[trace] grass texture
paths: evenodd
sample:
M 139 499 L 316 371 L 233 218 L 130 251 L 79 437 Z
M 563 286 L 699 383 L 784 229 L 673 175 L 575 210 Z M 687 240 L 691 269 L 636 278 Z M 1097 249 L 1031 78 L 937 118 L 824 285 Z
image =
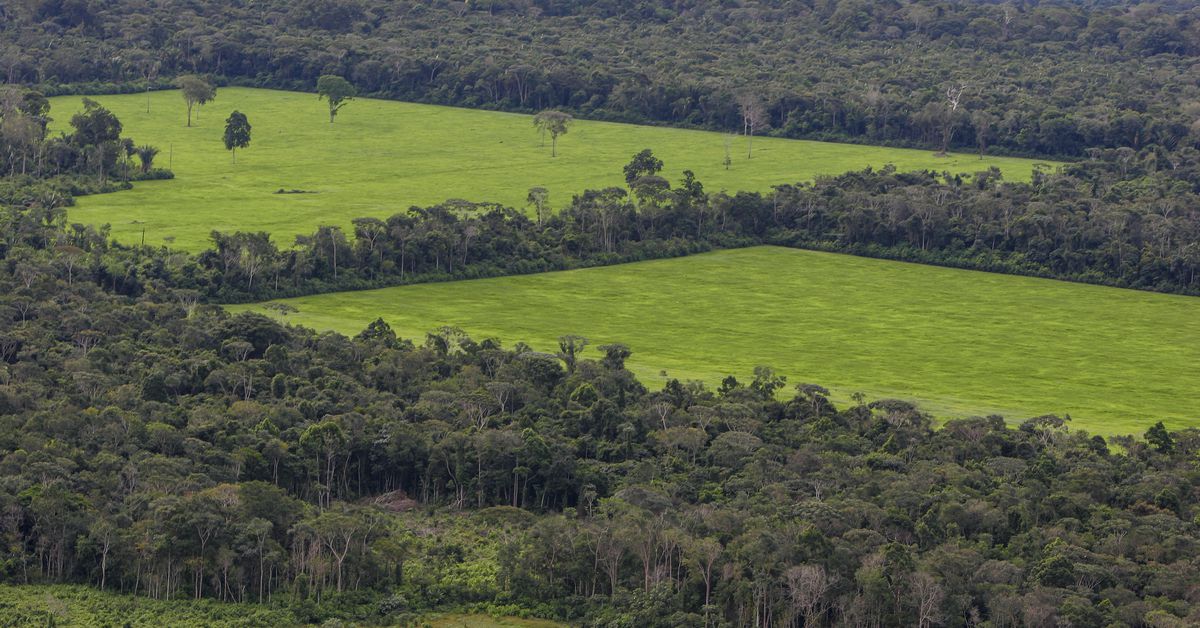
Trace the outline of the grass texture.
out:
M 1200 425 L 1200 401 L 1189 388 L 1200 376 L 1200 299 L 774 247 L 754 247 L 674 259 L 553 273 L 321 295 L 287 300 L 300 310 L 287 321 L 353 335 L 380 315 L 402 336 L 422 340 L 426 332 L 442 325 L 459 326 L 476 338 L 496 337 L 510 344 L 521 339 L 542 350 L 554 350 L 557 336 L 578 333 L 592 340 L 586 354 L 598 359 L 597 345 L 622 341 L 634 350 L 629 366 L 652 388 L 672 377 L 715 385 L 729 373 L 746 383 L 755 365 L 771 365 L 791 383 L 825 384 L 844 402 L 854 393 L 913 400 L 941 419 L 998 412 L 1012 421 L 1052 413 L 1072 415 L 1074 426 L 1107 435 L 1142 432 L 1157 419 L 1174 428 Z M 229 309 L 263 311 L 258 303 Z
M 73 223 L 111 224 L 114 237 L 128 243 L 167 244 L 194 252 L 208 247 L 210 231 L 268 231 L 280 246 L 290 246 L 296 234 L 308 234 L 323 223 L 348 227 L 353 217 L 386 217 L 415 205 L 431 205 L 452 198 L 496 202 L 522 209 L 530 187 L 547 187 L 552 205 L 561 206 L 584 189 L 624 184 L 622 168 L 636 152 L 648 147 L 665 162 L 664 176 L 678 182 L 684 169 L 691 169 L 710 191 L 768 190 L 770 186 L 891 163 L 903 170 L 928 168 L 969 173 L 998 165 L 1010 179 L 1029 179 L 1035 160 L 958 155 L 938 156 L 928 151 L 755 137 L 752 158 L 747 160 L 745 137 L 730 140 L 731 169 L 723 168 L 727 136 L 717 133 L 579 120 L 558 143 L 558 157 L 552 159 L 549 138 L 543 148 L 530 116 L 368 99 L 351 101 L 330 125 L 326 103 L 313 94 L 245 88 L 220 88 L 214 101 L 202 107 L 188 129 L 185 106 L 179 91 L 93 97 L 123 121 L 126 137 L 161 148 L 156 164 L 174 170 L 175 180 L 137 183 L 133 190 L 81 198 L 68 216 Z M 233 109 L 246 113 L 253 128 L 251 147 L 237 152 L 236 165 L 222 143 L 224 120 Z M 52 98 L 54 129 L 65 129 L 72 114 L 82 108 L 80 97 Z M 276 194 L 280 189 L 307 193 Z

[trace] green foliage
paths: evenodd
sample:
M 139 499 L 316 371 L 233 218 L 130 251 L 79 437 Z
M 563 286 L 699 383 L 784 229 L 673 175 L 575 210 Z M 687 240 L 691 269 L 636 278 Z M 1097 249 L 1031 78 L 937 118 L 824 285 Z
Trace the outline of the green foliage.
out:
M 236 162 L 236 149 L 249 147 L 251 139 L 251 132 L 252 128 L 245 114 L 235 110 L 230 115 L 226 120 L 226 125 L 223 138 L 226 149 L 232 151 Z
M 153 168 L 154 159 L 161 150 L 151 145 L 141 145 L 136 147 L 135 152 L 139 159 L 142 173 L 149 173 Z
M 1044 586 L 1065 588 L 1070 586 L 1074 583 L 1073 562 L 1071 558 L 1064 553 L 1062 541 L 1056 539 L 1044 548 L 1042 558 L 1033 566 L 1032 575 L 1033 579 Z
M 318 80 L 316 85 L 318 98 L 328 100 L 329 110 L 329 122 L 333 123 L 339 110 L 357 95 L 355 88 L 342 77 L 331 75 L 322 75 Z
M 1161 421 L 1160 421 L 1147 430 L 1144 436 L 1147 442 L 1154 446 L 1159 452 L 1169 453 L 1174 449 L 1174 440 Z
M 436 280 L 518 274 L 672 256 L 766 241 L 981 268 L 1191 292 L 1197 290 L 1197 263 L 1186 248 L 1171 247 L 1172 231 L 1113 228 L 1133 217 L 1185 231 L 1195 226 L 1190 211 L 1164 216 L 1149 209 L 1148 199 L 1165 191 L 1187 201 L 1189 183 L 1199 177 L 1195 165 L 1157 171 L 1148 163 L 1130 166 L 1117 150 L 1050 176 L 1039 172 L 1030 183 L 1006 183 L 994 169 L 970 177 L 868 170 L 777 189 L 772 195 L 707 193 L 689 173 L 679 185 L 632 203 L 623 187 L 586 191 L 539 225 L 512 209 L 454 200 L 388 217 L 355 219 L 352 235 L 330 225 L 297 239 L 295 250 L 280 251 L 265 233 L 209 233 L 215 249 L 197 257 L 179 256 L 172 264 L 148 264 L 139 273 L 121 269 L 144 263 L 143 253 L 111 248 L 81 224 L 66 235 L 44 235 L 41 230 L 62 224 L 62 211 L 39 191 L 28 203 L 48 206 L 11 214 L 14 238 L 38 246 L 58 236 L 86 255 L 74 255 L 67 267 L 68 280 L 78 275 L 134 296 L 156 283 L 184 286 L 193 305 L 200 299 L 247 300 L 251 298 Z M 1171 421 L 1192 419 L 1186 401 L 1164 408 L 1137 389 L 1100 404 L 1047 380 L 1028 381 L 1024 373 L 1043 370 L 1042 364 L 1064 364 L 1063 343 L 1127 326 L 1104 316 L 1110 308 L 1086 307 L 1101 315 L 1079 314 L 1080 307 L 1030 309 L 1009 300 L 1010 280 L 1000 279 L 1006 287 L 984 288 L 987 282 L 973 280 L 962 292 L 942 293 L 923 285 L 910 288 L 926 302 L 917 318 L 960 302 L 959 295 L 983 288 L 978 299 L 1000 299 L 993 313 L 1011 312 L 1000 320 L 994 354 L 987 355 L 971 340 L 940 348 L 932 357 L 923 351 L 904 351 L 905 361 L 859 363 L 834 371 L 820 370 L 839 349 L 817 342 L 800 349 L 769 341 L 773 364 L 792 365 L 800 354 L 802 373 L 825 374 L 845 400 L 850 385 L 890 398 L 919 392 L 923 405 L 941 416 L 955 412 L 1042 413 L 1047 408 L 1075 415 L 1104 434 L 1138 432 L 1147 406 Z M 1119 380 L 1115 364 L 1129 372 L 1149 372 L 1131 356 L 1150 356 L 1158 342 L 1126 338 L 1123 332 L 1100 349 L 1089 345 L 1072 350 L 1112 352 L 1089 364 Z M 817 281 L 821 291 L 793 284 L 794 291 L 816 301 L 815 321 L 823 313 L 838 318 L 821 329 L 842 329 L 844 311 L 823 307 L 823 299 L 846 288 Z M 907 327 L 859 330 L 847 339 L 889 354 Z M 663 382 L 679 373 L 714 384 L 728 364 L 706 370 L 700 358 L 674 360 Z M 1127 301 L 1128 320 L 1158 320 L 1167 329 L 1187 330 L 1170 311 L 1147 315 L 1140 296 Z M 1034 322 L 1044 314 L 1050 341 L 1003 326 Z M 1102 190 L 1134 182 L 1153 191 L 1115 198 Z M 1006 373 L 991 366 L 987 378 L 968 367 L 982 363 L 1023 365 L 1021 372 Z M 894 291 L 873 291 L 858 303 L 877 319 L 878 295 L 900 295 Z M 1060 212 L 1047 221 L 1047 209 L 1076 203 L 1096 208 L 1093 212 Z M 1064 322 L 1083 324 L 1079 333 L 1062 340 L 1052 330 Z M 770 397 L 781 383 L 751 381 L 749 391 Z M 959 334 L 976 336 L 981 312 L 970 312 Z M 655 341 L 645 357 L 663 353 L 663 342 L 685 346 L 691 336 Z M 886 308 L 903 325 L 915 299 Z M 743 268 L 723 268 L 730 286 L 746 285 Z M 764 268 L 759 282 L 786 287 L 775 268 Z M 739 355 L 743 343 L 763 330 L 757 327 L 740 336 L 728 353 Z M 418 319 L 406 324 L 405 332 L 417 337 L 430 326 Z M 690 292 L 669 298 L 658 310 L 695 300 Z M 541 343 L 549 323 L 538 324 L 524 336 Z M 669 275 L 654 283 L 655 290 L 679 285 L 679 277 Z M 1064 288 L 1086 301 L 1107 293 Z M 446 353 L 458 350 L 451 338 L 432 339 Z M 618 329 L 597 344 L 641 333 Z M 1079 230 L 1095 235 L 1085 245 L 1068 236 Z M 407 311 L 445 307 L 435 299 Z M 277 317 L 285 320 L 291 306 L 275 304 Z M 1071 382 L 1080 369 L 1066 368 L 1060 377 Z M 663 372 L 634 364 L 649 379 Z M 594 317 L 584 316 L 575 325 L 589 329 Z M 339 322 L 310 319 L 317 325 L 338 328 Z M 777 311 L 788 311 L 796 297 L 790 295 Z M 792 328 L 771 332 L 783 337 L 798 335 Z M 717 296 L 732 296 L 737 288 L 721 287 Z M 763 298 L 756 293 L 742 298 L 761 305 Z M 928 337 L 954 337 L 941 328 Z M 282 382 L 271 389 L 283 393 L 291 387 Z M 1020 341 L 1027 337 L 1038 341 L 1031 349 Z M 573 353 L 559 346 L 571 367 Z M 1184 302 L 1165 300 L 1175 308 L 1186 308 Z M 629 307 L 643 307 L 645 301 L 632 299 Z M 31 191 L 18 184 L 13 194 Z M 1002 351 L 1021 347 L 1019 356 Z M 710 316 L 725 322 L 725 312 Z
M 557 157 L 557 140 L 561 135 L 565 135 L 574 121 L 572 115 L 559 111 L 551 110 L 547 110 L 538 113 L 533 119 L 534 126 L 543 134 L 547 133 L 551 136 L 552 146 L 552 157 Z
M 157 77 L 204 72 L 263 86 L 311 87 L 322 75 L 343 75 L 362 92 L 403 100 L 522 111 L 557 109 L 590 117 L 742 130 L 745 95 L 758 96 L 763 118 L 776 133 L 794 137 L 849 139 L 939 148 L 945 139 L 964 149 L 1083 156 L 1088 147 L 1175 147 L 1196 142 L 1191 127 L 1200 93 L 1189 75 L 1200 49 L 1193 3 L 1126 0 L 1092 4 L 1061 0 L 1033 3 L 960 2 L 936 5 L 923 2 L 736 3 L 708 0 L 689 2 L 685 10 L 666 0 L 631 2 L 556 0 L 434 3 L 384 0 L 225 3 L 172 0 L 150 5 L 128 1 L 15 3 L 5 14 L 7 36 L 21 43 L 9 49 L 6 80 L 11 83 L 49 82 L 57 89 L 127 90 L 162 83 Z M 950 108 L 946 91 L 965 88 L 957 108 Z
M 120 137 L 122 130 L 122 124 L 113 113 L 92 99 L 84 98 L 82 102 L 84 111 L 73 115 L 70 122 L 74 130 L 70 137 L 75 144 L 84 147 L 95 147 L 116 142 Z
M 1187 397 L 1196 317 L 1189 300 L 761 248 L 688 259 L 688 273 L 666 263 L 404 291 L 403 312 L 380 317 L 382 293 L 336 300 L 232 315 L 208 302 L 594 266 L 765 243 L 1186 294 L 1200 294 L 1200 136 L 1196 132 L 1196 7 L 1184 2 L 886 3 L 591 2 L 565 1 L 432 3 L 374 0 L 91 2 L 71 0 L 0 5 L 7 86 L 0 91 L 0 583 L 56 583 L 0 590 L 0 623 L 228 625 L 415 623 L 431 608 L 467 612 L 437 622 L 475 623 L 478 613 L 549 616 L 593 626 L 772 625 L 1200 625 L 1195 593 L 1200 433 L 1179 427 L 1199 414 Z M 681 131 L 579 123 L 568 156 L 548 162 L 510 117 L 368 102 L 346 129 L 304 124 L 314 112 L 293 93 L 236 92 L 277 145 L 253 178 L 215 167 L 213 136 L 159 121 L 158 95 L 93 100 L 52 135 L 48 100 L 15 84 L 41 82 L 48 93 L 128 92 L 165 86 L 173 74 L 189 111 L 215 97 L 214 80 L 316 90 L 334 116 L 357 93 L 530 112 L 555 149 L 575 114 L 742 131 L 747 161 L 733 165 L 732 139 Z M 845 140 L 1087 158 L 1054 171 L 1011 160 L 967 176 L 964 157 L 765 140 L 760 134 Z M 188 177 L 68 211 L 74 196 L 161 177 L 153 151 L 121 136 L 124 122 L 179 151 Z M 908 398 L 917 391 L 942 418 L 978 412 L 1037 415 L 1011 430 L 1001 416 L 947 420 L 939 431 Z M 284 325 L 289 316 L 332 327 L 376 321 L 352 337 Z M 618 176 L 622 160 L 647 144 L 684 171 L 677 189 L 648 148 Z M 1168 421 L 1113 445 L 1078 426 L 1136 434 L 1151 417 Z M 445 200 L 447 189 L 501 204 Z M 246 133 L 226 133 L 226 149 L 248 144 Z M 62 582 L 132 593 L 120 599 Z M 524 203 L 537 213 L 536 223 L 509 207 Z M 147 189 L 172 190 L 155 206 Z
M 154 269 L 198 263 L 155 249 L 109 249 L 97 233 L 40 222 L 14 222 L 16 239 L 0 251 L 0 533 L 6 544 L 0 581 L 86 584 L 130 594 L 123 598 L 71 588 L 104 600 L 75 603 L 56 592 L 13 605 L 0 589 L 0 619 L 66 623 L 73 612 L 86 625 L 154 616 L 170 623 L 327 624 L 411 622 L 433 610 L 550 616 L 575 625 L 753 623 L 753 608 L 786 621 L 930 626 L 974 609 L 982 615 L 1085 622 L 1161 610 L 1187 624 L 1200 613 L 1187 595 L 1196 539 L 1198 431 L 1176 430 L 1170 451 L 1126 438 L 1115 453 L 1060 417 L 1040 416 L 1013 430 L 999 417 L 950 420 L 937 432 L 916 406 L 894 399 L 834 406 L 821 386 L 800 383 L 789 400 L 783 376 L 766 367 L 738 371 L 752 386 L 729 381 L 717 396 L 701 383 L 672 380 L 650 391 L 622 366 L 639 356 L 612 342 L 594 347 L 575 334 L 555 339 L 556 355 L 441 326 L 422 345 L 393 336 L 403 326 L 377 321 L 355 338 L 285 325 L 277 318 L 201 305 L 180 278 Z M 1056 290 L 1103 291 L 1104 310 L 1119 316 L 1121 304 L 1108 289 L 990 276 Z M 808 265 L 853 259 L 777 249 L 748 249 L 727 255 L 801 255 Z M 644 282 L 655 279 L 651 265 L 623 267 Z M 459 297 L 484 301 L 487 292 L 457 284 Z M 848 273 L 817 267 L 812 272 L 845 280 Z M 567 298 L 550 309 L 567 321 Z M 858 260 L 899 272 L 895 264 Z M 508 299 L 538 302 L 509 290 Z
M 122 137 L 124 126 L 116 114 L 95 100 L 82 98 L 82 108 L 69 117 L 69 129 L 55 137 L 49 133 L 50 103 L 41 93 L 14 86 L 2 86 L 0 90 L 0 176 L 8 180 L 0 179 L 0 202 L 25 207 L 36 205 L 52 210 L 72 203 L 71 195 L 128 188 L 130 179 L 170 178 L 170 174 L 154 170 L 152 164 L 154 148 L 147 145 L 137 147 L 132 139 Z M 132 158 L 136 153 L 141 159 L 140 172 L 134 172 Z M 68 192 L 64 194 L 46 194 L 47 187 Z M 119 184 L 110 183 L 110 178 L 121 179 Z M 84 181 L 83 177 L 94 177 L 94 182 Z
M 193 130 L 177 124 L 174 91 L 94 97 L 121 118 L 127 133 L 171 151 L 171 170 L 188 175 L 188 181 L 136 187 L 125 194 L 80 198 L 69 219 L 86 224 L 111 224 L 115 238 L 124 243 L 146 242 L 196 252 L 211 246 L 210 231 L 269 232 L 277 246 L 290 246 L 297 235 L 310 235 L 319 225 L 334 224 L 352 234 L 352 220 L 366 215 L 383 219 L 410 206 L 440 204 L 450 196 L 490 201 L 517 208 L 529 207 L 527 189 L 542 186 L 550 195 L 544 209 L 559 208 L 590 186 L 622 185 L 621 168 L 633 153 L 649 145 L 667 163 L 670 180 L 689 168 L 712 189 L 767 191 L 774 185 L 892 163 L 902 170 L 929 168 L 963 173 L 996 165 L 1012 180 L 1027 180 L 1034 161 L 954 155 L 943 158 L 921 151 L 759 138 L 752 170 L 722 169 L 723 144 L 720 134 L 577 120 L 571 125 L 572 148 L 551 161 L 538 147 L 538 138 L 529 132 L 531 117 L 365 99 L 355 102 L 357 114 L 342 120 L 335 133 L 323 123 L 323 108 L 313 106 L 304 94 L 229 87 L 221 89 L 221 101 L 253 118 L 257 138 L 271 137 L 245 156 L 255 167 L 233 167 L 205 121 L 196 121 Z M 61 118 L 78 107 L 77 98 L 50 99 Z M 346 151 L 352 146 L 353 159 L 329 159 Z M 304 194 L 272 194 L 279 189 L 308 191 Z M 229 213 L 230 207 L 253 207 L 256 211 Z M 152 102 L 151 113 L 145 113 L 147 97 Z M 462 136 L 463 128 L 474 129 L 469 137 Z M 168 155 L 158 155 L 163 166 Z
M 188 74 L 178 77 L 173 84 L 180 89 L 180 93 L 186 105 L 187 111 L 187 127 L 192 127 L 192 116 L 194 107 L 204 105 L 216 98 L 216 87 L 202 77 Z
M 236 627 L 253 627 L 287 625 L 300 625 L 295 615 L 286 609 L 261 605 L 224 603 L 212 600 L 156 600 L 102 592 L 79 586 L 24 586 L 0 584 L 0 624 L 18 626 L 102 626 L 140 628 L 152 628 L 166 625 L 184 628 L 198 628 L 216 625 Z
M 632 187 L 641 178 L 655 175 L 662 170 L 664 165 L 662 161 L 654 156 L 650 149 L 644 149 L 635 155 L 628 164 L 623 167 L 626 183 Z

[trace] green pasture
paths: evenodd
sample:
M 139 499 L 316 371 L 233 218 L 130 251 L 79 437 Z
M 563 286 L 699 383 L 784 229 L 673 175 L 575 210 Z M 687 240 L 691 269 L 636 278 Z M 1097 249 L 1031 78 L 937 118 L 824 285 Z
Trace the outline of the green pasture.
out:
M 709 190 L 767 190 L 773 185 L 891 163 L 904 170 L 929 168 L 970 173 L 995 165 L 1013 179 L 1028 179 L 1036 160 L 958 155 L 938 156 L 926 151 L 755 137 L 752 159 L 746 159 L 746 138 L 731 138 L 732 168 L 724 169 L 726 134 L 578 120 L 559 142 L 559 156 L 552 159 L 548 137 L 544 148 L 530 116 L 368 99 L 353 100 L 330 125 L 326 105 L 315 94 L 242 88 L 220 88 L 214 101 L 200 108 L 198 117 L 188 129 L 184 103 L 178 91 L 93 97 L 119 116 L 129 138 L 161 148 L 156 164 L 174 169 L 176 180 L 138 183 L 133 190 L 81 198 L 70 212 L 70 221 L 92 224 L 110 223 L 117 240 L 171 245 L 192 251 L 207 247 L 211 230 L 267 231 L 284 247 L 321 224 L 349 225 L 351 219 L 364 216 L 385 217 L 414 205 L 429 205 L 456 198 L 524 207 L 528 188 L 542 185 L 550 190 L 552 205 L 559 206 L 584 189 L 624 184 L 622 168 L 637 151 L 650 147 L 665 163 L 664 175 L 675 183 L 684 169 L 692 169 Z M 224 119 L 235 109 L 246 113 L 253 128 L 251 145 L 232 161 L 222 142 Z M 55 129 L 62 129 L 82 103 L 78 96 L 51 99 Z M 275 194 L 279 189 L 306 191 L 302 194 Z
M 771 365 L 792 384 L 804 382 L 830 386 L 841 401 L 860 391 L 870 398 L 892 397 L 914 400 L 940 418 L 999 412 L 1011 420 L 1052 413 L 1072 415 L 1074 425 L 1101 434 L 1140 433 L 1158 419 L 1175 428 L 1200 425 L 1200 400 L 1191 389 L 1200 376 L 1200 299 L 772 247 L 757 247 L 672 259 L 564 272 L 322 295 L 288 300 L 300 310 L 287 321 L 354 335 L 380 315 L 402 336 L 419 340 L 440 325 L 458 325 L 477 339 L 496 337 L 508 344 L 523 340 L 542 350 L 553 350 L 557 336 L 580 333 L 597 345 L 622 341 L 634 350 L 629 365 L 651 388 L 661 385 L 666 377 L 701 380 L 713 386 L 729 373 L 747 382 L 755 365 Z M 262 311 L 261 304 L 229 308 Z

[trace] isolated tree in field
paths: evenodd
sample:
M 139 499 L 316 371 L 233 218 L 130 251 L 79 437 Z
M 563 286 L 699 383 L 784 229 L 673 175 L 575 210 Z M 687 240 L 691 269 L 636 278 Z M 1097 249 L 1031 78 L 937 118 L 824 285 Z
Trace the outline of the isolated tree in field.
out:
M 135 147 L 135 153 L 138 157 L 140 164 L 140 169 L 142 173 L 148 173 L 153 167 L 154 159 L 160 151 L 157 147 L 150 145 L 143 145 Z
M 527 204 L 535 208 L 536 219 L 539 224 L 544 221 L 544 214 L 549 208 L 549 190 L 544 187 L 537 186 L 529 189 L 527 199 Z
M 193 108 L 198 105 L 203 105 L 216 98 L 216 88 L 201 77 L 194 75 L 185 75 L 176 79 L 175 85 L 181 89 L 182 95 L 187 107 L 187 127 L 191 126 Z
M 233 158 L 233 163 L 236 163 L 236 149 L 249 147 L 251 139 L 251 127 L 245 114 L 235 110 L 230 115 L 227 119 L 224 135 L 224 142 L 226 149 L 231 151 Z
M 340 76 L 332 75 L 324 75 L 318 78 L 317 89 L 319 99 L 327 99 L 329 106 L 330 123 L 333 123 L 339 110 L 357 95 L 356 90 L 353 85 Z
M 556 157 L 556 145 L 558 137 L 567 133 L 573 120 L 572 116 L 564 112 L 553 110 L 547 110 L 539 113 L 534 117 L 533 123 L 541 133 L 549 133 L 552 141 L 552 157 Z
M 663 162 L 654 156 L 651 150 L 647 148 L 634 155 L 630 162 L 623 169 L 626 182 L 631 186 L 639 179 L 645 176 L 655 175 L 663 169 Z
M 760 96 L 754 93 L 747 92 L 738 97 L 737 101 L 743 124 L 743 131 L 748 140 L 747 158 L 752 158 L 752 142 L 755 131 L 765 128 L 769 125 L 769 116 L 765 105 Z

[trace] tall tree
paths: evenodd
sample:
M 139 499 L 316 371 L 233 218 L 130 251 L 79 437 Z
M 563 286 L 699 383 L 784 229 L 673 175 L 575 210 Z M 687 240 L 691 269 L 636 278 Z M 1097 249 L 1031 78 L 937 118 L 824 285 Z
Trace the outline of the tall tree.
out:
M 197 75 L 185 75 L 177 78 L 174 84 L 180 89 L 187 108 L 187 126 L 192 127 L 192 113 L 195 106 L 207 103 L 216 98 L 216 88 L 207 81 Z
M 236 149 L 248 147 L 251 140 L 251 127 L 245 114 L 235 110 L 230 115 L 227 119 L 224 135 L 224 142 L 226 149 L 231 151 L 233 158 L 233 163 L 236 163 Z
M 967 87 L 966 83 L 948 87 L 945 92 L 946 100 L 943 109 L 941 124 L 942 137 L 939 155 L 944 155 L 948 153 L 949 145 L 961 118 L 961 101 Z
M 573 117 L 567 113 L 555 110 L 545 110 L 534 116 L 533 123 L 541 133 L 549 133 L 552 140 L 552 157 L 556 157 L 556 150 L 557 140 L 560 135 L 565 135 L 573 121 Z
M 140 75 L 145 83 L 146 91 L 146 113 L 149 114 L 151 109 L 151 94 L 154 81 L 158 76 L 161 66 L 161 61 L 147 55 L 140 55 L 136 63 Z
M 322 75 L 317 81 L 317 90 L 319 99 L 327 99 L 329 107 L 329 120 L 332 124 L 340 109 L 357 95 L 356 90 L 353 85 L 340 76 L 332 75 Z
M 584 337 L 576 335 L 566 335 L 559 338 L 559 346 L 560 350 L 558 357 L 563 360 L 567 368 L 568 373 L 574 373 L 579 355 L 589 343 L 588 339 Z
M 535 208 L 536 217 L 539 224 L 544 221 L 546 212 L 549 208 L 549 190 L 544 187 L 537 186 L 529 189 L 527 199 L 527 203 Z
M 737 102 L 743 125 L 743 131 L 748 141 L 747 159 L 752 158 L 752 142 L 755 131 L 766 127 L 769 123 L 769 116 L 763 100 L 756 92 L 746 92 L 739 96 Z
M 72 116 L 70 123 L 74 130 L 70 138 L 72 142 L 78 146 L 96 146 L 113 143 L 119 140 L 123 127 L 118 118 L 109 110 L 93 100 L 84 97 L 83 102 L 83 111 Z
M 994 131 L 994 126 L 996 122 L 995 116 L 985 111 L 980 110 L 971 115 L 971 119 L 975 132 L 975 137 L 980 159 L 983 159 L 989 142 Z

